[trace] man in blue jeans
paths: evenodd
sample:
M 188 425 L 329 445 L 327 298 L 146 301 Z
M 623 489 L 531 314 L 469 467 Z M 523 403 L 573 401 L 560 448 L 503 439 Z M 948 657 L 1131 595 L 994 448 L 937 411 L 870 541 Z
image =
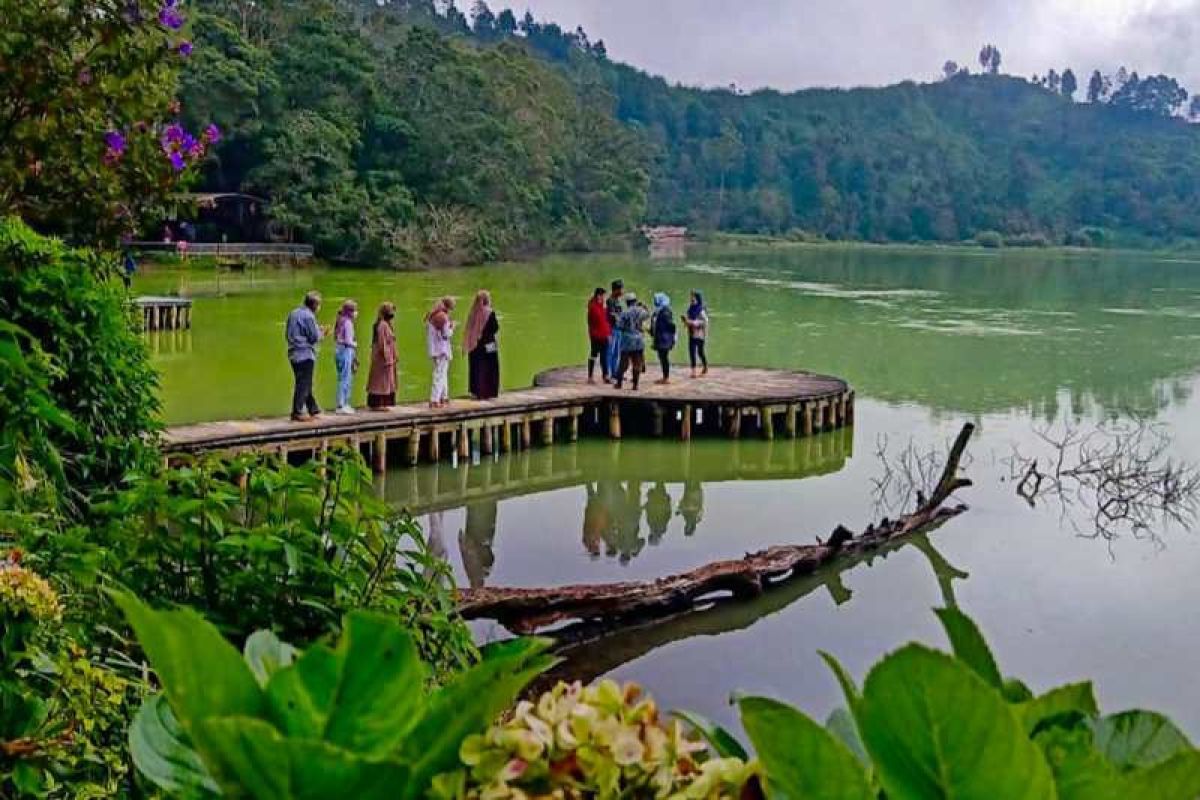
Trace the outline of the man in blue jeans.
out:
M 306 294 L 302 305 L 291 312 L 287 319 L 285 335 L 288 347 L 288 356 L 294 375 L 294 387 L 291 420 L 299 422 L 308 421 L 320 414 L 320 408 L 313 395 L 312 390 L 318 343 L 327 332 L 327 327 L 323 328 L 317 323 L 316 314 L 321 304 L 321 295 L 313 290 Z
M 622 300 L 624 293 L 623 280 L 618 279 L 611 282 L 611 291 L 606 301 L 605 306 L 610 328 L 612 332 L 608 344 L 606 356 L 608 363 L 608 374 L 615 378 L 620 359 L 621 349 L 621 335 L 617 329 L 617 321 L 623 311 Z

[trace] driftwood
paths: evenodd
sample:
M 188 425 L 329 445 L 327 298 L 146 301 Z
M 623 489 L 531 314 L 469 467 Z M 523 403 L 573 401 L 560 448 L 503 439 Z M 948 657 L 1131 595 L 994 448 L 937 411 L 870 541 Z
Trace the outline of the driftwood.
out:
M 960 461 L 975 425 L 966 423 L 953 444 L 940 479 L 927 498 L 918 494 L 918 509 L 895 520 L 884 519 L 856 536 L 840 525 L 827 541 L 812 545 L 778 545 L 737 559 L 713 562 L 690 571 L 655 580 L 540 588 L 486 587 L 460 590 L 458 608 L 464 619 L 488 618 L 497 620 L 514 632 L 528 633 L 569 620 L 625 620 L 670 615 L 727 595 L 739 598 L 760 596 L 766 589 L 794 577 L 811 574 L 820 567 L 843 557 L 862 555 L 926 529 L 964 511 L 966 506 L 945 506 L 952 493 L 972 483 L 957 475 Z

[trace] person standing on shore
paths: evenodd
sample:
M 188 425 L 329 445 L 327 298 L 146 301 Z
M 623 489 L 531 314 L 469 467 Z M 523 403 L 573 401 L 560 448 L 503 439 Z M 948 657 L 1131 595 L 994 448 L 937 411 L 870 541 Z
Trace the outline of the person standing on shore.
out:
M 288 358 L 294 374 L 294 386 L 291 419 L 298 422 L 305 422 L 320 415 L 320 408 L 312 392 L 318 342 L 328 333 L 328 326 L 323 327 L 318 324 L 316 316 L 321 304 L 321 295 L 314 290 L 305 295 L 302 305 L 291 311 L 286 321 L 285 333 L 288 349 Z
M 691 294 L 691 301 L 686 313 L 682 319 L 688 330 L 689 355 L 692 379 L 697 377 L 697 359 L 703 364 L 701 375 L 706 375 L 708 371 L 708 365 L 706 353 L 706 342 L 709 319 L 702 292 L 694 289 Z
M 651 322 L 651 333 L 654 347 L 660 362 L 663 377 L 655 383 L 661 384 L 668 384 L 670 377 L 670 353 L 676 343 L 676 328 L 674 317 L 669 298 L 665 293 L 659 292 L 652 296 L 655 308 Z
M 358 368 L 357 347 L 354 322 L 358 314 L 358 306 L 354 300 L 347 299 L 343 304 L 337 316 L 334 326 L 335 354 L 335 362 L 337 377 L 337 385 L 335 401 L 335 414 L 350 415 L 355 413 L 350 401 L 353 377 Z
M 393 323 L 395 315 L 395 305 L 390 302 L 383 302 L 380 307 L 372 331 L 371 359 L 367 387 L 369 408 L 381 411 L 388 410 L 396 404 L 398 358 Z
M 606 289 L 597 286 L 587 306 L 587 321 L 590 349 L 587 365 L 588 384 L 594 383 L 594 374 L 597 359 L 600 363 L 603 383 L 609 383 L 610 370 L 608 350 L 613 334 L 613 329 L 609 321 L 605 303 Z
M 614 388 L 621 389 L 626 369 L 632 368 L 631 382 L 634 392 L 638 389 L 641 374 L 645 371 L 644 344 L 644 330 L 649 314 L 644 305 L 639 302 L 632 292 L 627 298 L 625 311 L 621 314 L 614 336 L 620 340 L 621 356 L 615 376 Z
M 447 296 L 436 302 L 426 317 L 426 333 L 428 354 L 433 364 L 433 373 L 430 400 L 430 408 L 439 408 L 449 405 L 449 368 L 453 355 L 451 340 L 454 330 L 454 323 L 450 316 L 456 304 L 455 298 Z
M 617 330 L 619 318 L 623 312 L 622 301 L 624 294 L 624 285 L 622 280 L 618 279 L 611 282 L 611 291 L 605 304 L 610 331 L 609 343 L 607 352 L 608 364 L 608 372 L 610 376 L 616 376 L 621 353 L 621 336 Z
M 463 347 L 468 356 L 469 393 L 477 400 L 493 399 L 498 396 L 500 388 L 500 367 L 497 337 L 499 326 L 497 316 L 493 308 L 490 293 L 481 289 L 477 294 L 467 319 L 463 343 Z

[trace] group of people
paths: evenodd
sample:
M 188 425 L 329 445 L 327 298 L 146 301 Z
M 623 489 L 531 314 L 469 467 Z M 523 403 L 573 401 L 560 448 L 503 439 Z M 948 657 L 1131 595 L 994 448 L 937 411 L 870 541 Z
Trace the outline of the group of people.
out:
M 587 315 L 590 350 L 588 362 L 588 383 L 594 383 L 596 364 L 600 364 L 602 381 L 622 389 L 626 373 L 630 372 L 631 388 L 637 391 L 641 374 L 646 371 L 645 354 L 647 334 L 660 363 L 662 377 L 655 383 L 666 384 L 670 382 L 671 352 L 676 346 L 678 328 L 669 298 L 664 292 L 655 292 L 652 298 L 653 310 L 648 309 L 633 292 L 626 292 L 623 281 L 613 280 L 610 292 L 601 287 L 596 288 L 588 305 Z M 709 319 L 703 295 L 699 290 L 692 290 L 687 311 L 679 317 L 687 332 L 691 378 L 708 374 L 706 347 Z
M 289 360 L 294 376 L 294 386 L 291 419 L 298 422 L 308 421 L 320 415 L 321 409 L 313 394 L 313 383 L 319 342 L 331 333 L 330 326 L 321 326 L 316 318 L 323 300 L 318 292 L 311 291 L 306 294 L 302 304 L 288 315 L 285 332 Z M 469 392 L 477 399 L 491 399 L 499 394 L 500 378 L 497 334 L 499 325 L 488 291 L 479 291 L 468 316 L 463 341 L 463 350 L 469 355 Z M 372 329 L 370 362 L 367 385 L 368 408 L 375 410 L 390 410 L 396 403 L 399 358 L 394 325 L 397 307 L 389 301 L 379 307 Z M 456 306 L 455 297 L 439 298 L 424 318 L 427 353 L 432 365 L 432 383 L 429 402 L 431 409 L 449 405 L 449 370 L 453 355 L 452 339 L 456 329 L 452 314 Z M 358 347 L 355 325 L 359 311 L 356 301 L 348 299 L 343 302 L 332 327 L 337 377 L 335 408 L 338 414 L 355 414 L 350 401 L 354 376 L 359 370 Z

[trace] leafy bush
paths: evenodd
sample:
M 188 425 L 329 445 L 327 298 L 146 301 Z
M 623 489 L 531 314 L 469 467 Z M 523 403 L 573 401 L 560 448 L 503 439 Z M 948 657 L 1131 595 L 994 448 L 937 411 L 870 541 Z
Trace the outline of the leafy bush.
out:
M 976 233 L 975 240 L 976 244 L 987 249 L 997 249 L 1004 246 L 1004 238 L 999 232 L 991 230 Z
M 129 766 L 123 741 L 132 712 L 142 695 L 141 684 L 90 662 L 82 649 L 62 631 L 63 605 L 51 584 L 8 557 L 0 560 L 0 795 L 57 798 L 112 797 L 127 785 Z
M 94 508 L 97 521 L 91 542 L 103 559 L 100 568 L 149 601 L 187 604 L 201 609 L 225 634 L 241 640 L 257 629 L 274 629 L 290 640 L 305 643 L 337 628 L 344 613 L 357 608 L 378 609 L 412 627 L 422 654 L 444 672 L 467 666 L 476 656 L 470 634 L 456 613 L 448 564 L 428 553 L 421 530 L 410 518 L 394 512 L 374 495 L 370 471 L 356 451 L 332 450 L 324 462 L 293 467 L 274 456 L 209 457 L 185 466 L 130 478 L 127 488 Z
M 1090 682 L 1071 684 L 1034 696 L 1021 681 L 1002 678 L 990 650 L 972 620 L 953 608 L 937 611 L 950 640 L 953 656 L 912 643 L 884 658 L 870 670 L 861 691 L 833 657 L 825 656 L 844 690 L 850 711 L 836 711 L 824 728 L 795 709 L 765 698 L 742 698 L 739 702 L 743 723 L 757 751 L 771 796 L 873 798 L 882 790 L 888 798 L 962 797 L 967 798 L 1042 798 L 1192 800 L 1200 793 L 1200 754 L 1174 725 L 1158 714 L 1137 710 L 1101 717 Z
M 44 377 L 32 377 L 27 370 L 13 369 L 0 374 L 0 396 L 4 407 L 17 409 L 12 417 L 6 417 L 2 441 L 9 449 L 5 461 L 25 459 L 30 467 L 27 474 L 62 475 L 58 488 L 77 501 L 92 490 L 116 485 L 129 470 L 148 464 L 152 453 L 147 439 L 157 426 L 157 376 L 150 364 L 137 324 L 112 264 L 90 251 L 70 249 L 58 241 L 36 235 L 19 220 L 0 219 L 0 319 L 13 326 L 0 331 L 6 338 L 4 364 L 25 363 Z
M 147 700 L 130 731 L 130 748 L 140 773 L 163 789 L 192 797 L 220 794 L 273 800 L 342 797 L 395 800 L 422 797 L 436 775 L 454 767 L 464 738 L 480 731 L 516 698 L 527 682 L 555 662 L 543 653 L 548 643 L 543 640 L 514 640 L 492 648 L 483 661 L 432 693 L 425 690 L 429 672 L 420 660 L 415 640 L 394 619 L 366 612 L 349 613 L 336 646 L 316 644 L 302 654 L 267 631 L 252 635 L 240 655 L 215 628 L 191 610 L 154 611 L 130 595 L 116 595 L 163 687 L 163 693 Z
M 1006 237 L 1003 244 L 1008 247 L 1025 248 L 1042 248 L 1050 246 L 1051 242 L 1044 234 L 1038 233 L 1023 233 Z

